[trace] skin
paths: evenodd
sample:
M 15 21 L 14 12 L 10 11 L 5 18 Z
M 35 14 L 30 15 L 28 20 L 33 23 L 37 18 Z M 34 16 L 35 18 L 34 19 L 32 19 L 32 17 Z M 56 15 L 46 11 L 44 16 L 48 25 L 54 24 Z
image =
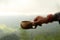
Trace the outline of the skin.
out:
M 45 18 L 41 16 L 37 16 L 34 20 L 34 23 L 43 24 L 46 20 L 48 18 Z M 44 21 L 44 19 L 45 19 L 45 20 Z
M 53 20 L 53 16 L 54 15 L 50 14 L 46 17 L 38 16 L 34 19 L 34 23 L 39 24 L 37 25 L 42 25 L 43 23 L 47 23 L 46 24 L 50 22 L 54 22 L 51 20 Z

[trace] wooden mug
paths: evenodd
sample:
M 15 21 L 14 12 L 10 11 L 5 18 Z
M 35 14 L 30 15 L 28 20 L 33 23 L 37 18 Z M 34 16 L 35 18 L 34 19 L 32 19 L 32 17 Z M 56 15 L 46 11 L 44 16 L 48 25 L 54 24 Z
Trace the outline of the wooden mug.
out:
M 33 24 L 31 23 L 33 22 L 27 21 L 22 21 L 21 24 L 21 28 L 26 29 L 32 29 Z

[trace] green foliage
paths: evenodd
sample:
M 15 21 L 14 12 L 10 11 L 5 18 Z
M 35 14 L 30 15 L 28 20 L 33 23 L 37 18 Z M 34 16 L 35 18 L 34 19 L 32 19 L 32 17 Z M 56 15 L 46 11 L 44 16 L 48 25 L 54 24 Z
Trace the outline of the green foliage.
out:
M 16 30 L 19 31 L 19 36 L 18 36 L 14 33 L 15 31 L 15 29 L 7 28 L 6 26 L 2 26 L 1 28 L 0 26 L 0 29 L 4 31 L 8 33 L 13 32 L 13 33 L 5 36 L 1 38 L 0 39 L 1 40 L 60 40 L 60 26 L 56 27 L 55 31 L 53 32 L 44 32 L 40 34 L 33 35 L 33 32 L 32 35 L 28 33 L 31 33 L 26 30 L 20 28 Z M 8 31 L 9 32 L 7 32 L 7 31 Z M 32 38 L 32 36 L 33 36 L 33 37 Z
M 33 38 L 35 39 L 33 40 L 60 40 L 60 26 L 56 27 L 54 34 L 53 32 L 51 33 L 46 33 L 48 32 L 40 34 L 39 34 Z
M 55 40 L 53 36 L 51 35 L 39 34 L 41 35 L 37 35 L 34 39 L 35 40 Z
M 20 40 L 30 40 L 29 33 L 25 30 L 20 28 Z
M 36 34 L 33 38 L 34 39 L 31 39 L 32 35 L 30 38 L 30 35 L 26 30 L 22 29 L 20 29 L 20 33 L 21 31 L 20 35 L 22 39 L 23 40 L 60 40 L 60 26 L 56 27 L 54 32 L 44 32 L 40 34 Z M 21 40 L 21 39 L 20 38 L 20 40 Z
M 9 34 L 11 35 L 7 35 L 1 38 L 0 39 L 1 40 L 19 40 L 20 39 L 17 35 L 13 34 Z

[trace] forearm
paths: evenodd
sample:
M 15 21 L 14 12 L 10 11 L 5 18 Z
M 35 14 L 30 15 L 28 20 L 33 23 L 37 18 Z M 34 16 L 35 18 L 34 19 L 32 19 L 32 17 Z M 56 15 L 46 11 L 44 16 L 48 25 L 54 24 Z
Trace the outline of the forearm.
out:
M 60 24 L 60 12 L 57 12 L 59 13 L 55 13 L 54 15 L 48 15 L 47 18 L 48 22 L 58 21 Z
M 48 14 L 50 15 L 46 15 L 48 16 L 44 18 L 43 23 L 46 23 L 53 22 L 53 15 L 52 14 Z

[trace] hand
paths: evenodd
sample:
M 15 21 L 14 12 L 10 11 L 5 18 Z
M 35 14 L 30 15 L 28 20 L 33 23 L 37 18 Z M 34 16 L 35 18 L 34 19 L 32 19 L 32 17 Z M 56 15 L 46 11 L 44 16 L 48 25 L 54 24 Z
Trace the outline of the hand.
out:
M 45 18 L 41 16 L 37 16 L 34 20 L 34 23 L 41 26 L 44 22 L 44 20 Z

